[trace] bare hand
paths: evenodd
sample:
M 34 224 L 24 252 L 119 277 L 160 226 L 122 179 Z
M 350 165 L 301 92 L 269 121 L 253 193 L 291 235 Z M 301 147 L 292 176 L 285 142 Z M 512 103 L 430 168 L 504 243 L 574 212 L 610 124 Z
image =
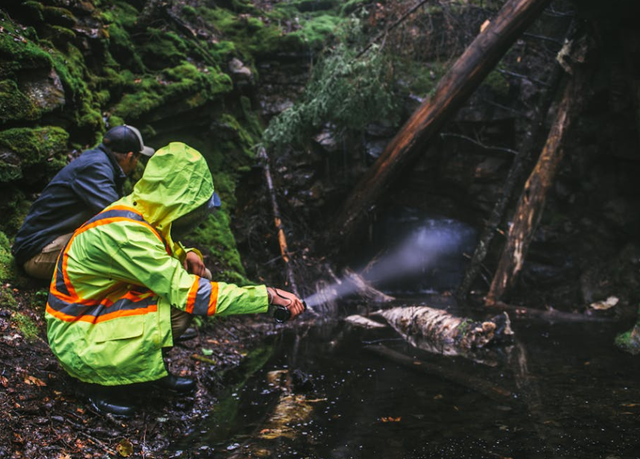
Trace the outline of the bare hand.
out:
M 202 259 L 194 252 L 188 252 L 186 256 L 185 260 L 183 264 L 185 270 L 191 274 L 197 275 L 204 278 L 207 269 Z
M 269 297 L 271 305 L 278 305 L 285 306 L 291 313 L 291 320 L 306 310 L 305 307 L 301 299 L 292 293 L 278 289 L 267 287 Z

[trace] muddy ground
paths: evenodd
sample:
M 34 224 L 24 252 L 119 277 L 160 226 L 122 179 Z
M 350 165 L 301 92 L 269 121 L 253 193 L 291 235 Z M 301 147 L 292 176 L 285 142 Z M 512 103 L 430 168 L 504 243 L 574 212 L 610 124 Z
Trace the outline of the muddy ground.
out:
M 249 350 L 269 334 L 278 332 L 275 326 L 267 316 L 239 316 L 213 320 L 199 326 L 197 338 L 176 345 L 167 355 L 168 368 L 175 374 L 196 378 L 198 391 L 186 396 L 146 387 L 136 388 L 140 401 L 138 413 L 128 420 L 98 413 L 89 403 L 74 380 L 67 375 L 51 352 L 46 340 L 43 298 L 36 302 L 32 301 L 33 292 L 13 291 L 18 300 L 18 310 L 30 317 L 37 326 L 37 337 L 28 338 L 17 325 L 15 318 L 16 310 L 0 304 L 0 409 L 3 419 L 3 427 L 0 431 L 0 457 L 25 458 L 172 457 L 168 447 L 185 436 L 216 401 L 216 395 L 222 389 L 224 372 L 237 366 Z

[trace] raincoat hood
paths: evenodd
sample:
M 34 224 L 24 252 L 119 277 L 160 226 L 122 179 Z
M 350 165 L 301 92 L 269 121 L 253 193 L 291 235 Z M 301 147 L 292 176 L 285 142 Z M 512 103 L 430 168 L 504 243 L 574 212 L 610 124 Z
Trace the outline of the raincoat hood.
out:
M 213 180 L 205 159 L 198 151 L 181 142 L 174 142 L 156 152 L 149 160 L 142 177 L 137 183 L 130 197 L 134 205 L 143 215 L 145 220 L 164 234 L 168 234 L 172 222 L 178 218 L 196 209 L 210 199 L 214 191 Z

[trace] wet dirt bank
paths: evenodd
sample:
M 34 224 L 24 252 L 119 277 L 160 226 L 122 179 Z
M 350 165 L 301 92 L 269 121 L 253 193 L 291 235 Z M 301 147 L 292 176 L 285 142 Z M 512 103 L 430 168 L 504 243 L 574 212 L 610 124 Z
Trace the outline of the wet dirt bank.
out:
M 197 381 L 197 391 L 186 396 L 144 387 L 135 388 L 139 401 L 138 413 L 130 419 L 118 419 L 98 413 L 87 401 L 80 391 L 76 382 L 66 375 L 47 345 L 42 304 L 32 304 L 27 295 L 16 292 L 19 310 L 31 319 L 37 328 L 37 336 L 29 338 L 9 320 L 17 311 L 0 305 L 0 407 L 4 420 L 0 435 L 0 457 L 19 458 L 167 457 L 164 449 L 180 440 L 200 422 L 202 414 L 208 412 L 217 401 L 216 395 L 221 388 L 221 379 L 226 371 L 237 366 L 248 352 L 268 335 L 276 332 L 276 328 L 267 317 L 241 316 L 216 320 L 198 328 L 198 337 L 174 347 L 167 355 L 167 363 L 174 374 L 191 377 Z

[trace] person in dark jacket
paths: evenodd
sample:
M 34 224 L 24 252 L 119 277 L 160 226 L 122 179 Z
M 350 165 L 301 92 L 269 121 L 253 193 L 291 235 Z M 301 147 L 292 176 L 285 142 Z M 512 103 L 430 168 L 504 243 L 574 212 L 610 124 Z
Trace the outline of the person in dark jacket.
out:
M 108 205 L 122 197 L 122 186 L 127 176 L 135 169 L 140 155 L 151 156 L 155 153 L 152 148 L 145 146 L 139 130 L 132 126 L 122 125 L 113 128 L 106 132 L 100 145 L 84 152 L 76 159 L 63 168 L 52 180 L 33 204 L 16 237 L 12 252 L 18 264 L 23 267 L 27 274 L 35 278 L 50 280 L 53 274 L 57 256 L 77 228 Z

